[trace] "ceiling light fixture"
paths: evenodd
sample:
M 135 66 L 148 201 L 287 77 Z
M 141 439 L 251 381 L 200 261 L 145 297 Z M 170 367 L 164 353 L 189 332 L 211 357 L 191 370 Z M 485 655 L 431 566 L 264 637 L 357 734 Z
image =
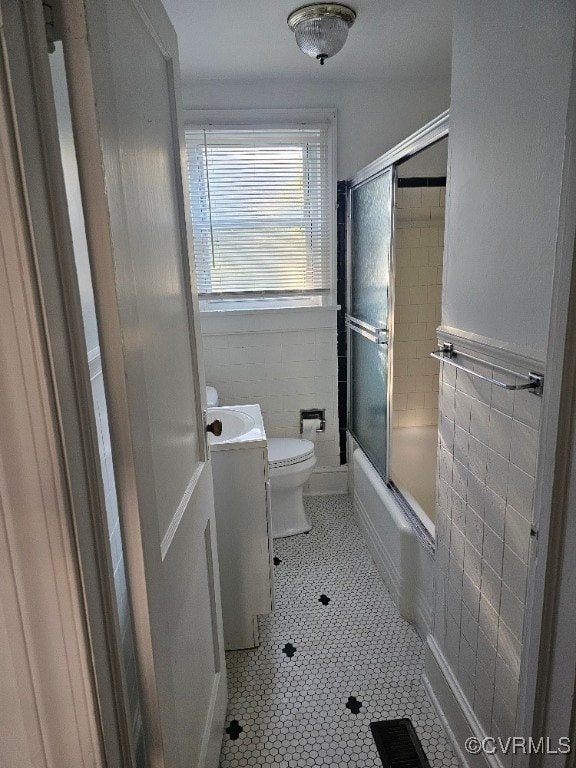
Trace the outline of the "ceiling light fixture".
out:
M 322 66 L 326 59 L 338 53 L 342 48 L 346 41 L 349 30 L 356 18 L 356 12 L 344 5 L 329 3 L 317 3 L 298 8 L 289 15 L 287 22 L 290 28 L 295 34 L 297 44 L 304 53 L 319 60 Z

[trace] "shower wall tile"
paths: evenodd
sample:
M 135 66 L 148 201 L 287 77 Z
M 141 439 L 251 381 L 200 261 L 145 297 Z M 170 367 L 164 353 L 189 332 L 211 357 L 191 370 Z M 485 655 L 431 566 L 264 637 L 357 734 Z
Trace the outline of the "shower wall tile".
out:
M 508 547 L 504 547 L 502 565 L 502 576 L 505 583 L 508 584 L 512 593 L 516 597 L 523 603 L 526 598 L 526 583 L 528 576 L 528 566 Z
M 511 440 L 510 461 L 517 467 L 525 472 L 530 476 L 534 476 L 535 472 L 538 434 L 537 430 L 518 421 L 514 421 L 511 433 Z
M 441 319 L 441 296 L 444 223 L 444 211 L 440 193 L 442 187 L 405 187 L 398 188 L 396 199 L 394 345 L 393 407 L 393 427 L 436 425 L 438 421 L 438 363 L 429 356 L 436 347 L 436 331 Z
M 541 399 L 530 393 L 506 391 L 477 380 L 465 373 L 445 364 L 441 373 L 439 404 L 440 447 L 438 465 L 437 517 L 444 522 L 437 527 L 437 548 L 444 556 L 436 558 L 435 589 L 444 597 L 434 603 L 434 634 L 465 695 L 487 733 L 508 735 L 514 733 L 528 572 L 531 548 L 531 530 Z M 482 374 L 492 370 L 484 365 Z
M 510 548 L 524 563 L 528 562 L 530 546 L 530 522 L 526 517 L 515 510 L 511 505 L 507 505 L 505 515 L 505 528 L 504 539 L 506 546 Z

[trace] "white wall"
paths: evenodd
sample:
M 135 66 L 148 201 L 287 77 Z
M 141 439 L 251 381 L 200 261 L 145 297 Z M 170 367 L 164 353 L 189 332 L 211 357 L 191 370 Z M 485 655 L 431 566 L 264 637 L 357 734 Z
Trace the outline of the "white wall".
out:
M 326 411 L 326 431 L 317 435 L 315 450 L 319 470 L 329 467 L 336 468 L 340 465 L 338 423 L 336 338 L 336 311 L 328 309 L 259 310 L 230 316 L 223 313 L 202 316 L 202 331 L 207 382 L 217 388 L 222 405 L 259 403 L 268 437 L 299 437 L 299 410 L 320 408 Z
M 183 82 L 183 104 L 186 109 L 315 108 L 336 108 L 338 124 L 338 179 L 347 179 L 449 106 L 449 83 L 445 81 L 416 82 L 412 81 L 400 82 L 374 81 L 359 82 L 277 81 L 265 80 L 261 81 L 236 81 L 227 83 L 220 81 Z
M 317 442 L 318 470 L 339 467 L 337 380 L 336 313 L 293 310 L 278 328 L 271 314 L 256 313 L 243 321 L 246 332 L 238 333 L 237 316 L 202 317 L 207 380 L 218 388 L 225 403 L 258 402 L 262 405 L 268 436 L 298 436 L 298 409 L 316 407 L 326 408 L 327 430 Z M 337 178 L 346 179 L 447 108 L 449 99 L 449 82 L 417 82 L 391 83 L 383 81 L 338 83 L 311 81 L 265 81 L 200 81 L 183 83 L 183 104 L 186 109 L 208 109 L 337 108 Z
M 491 367 L 492 362 L 526 374 L 536 360 L 545 361 L 551 294 L 576 7 L 572 0 L 538 1 L 460 0 L 455 7 L 444 273 L 441 341 L 452 341 L 456 349 L 487 359 L 488 365 L 475 364 L 474 371 L 512 382 L 509 376 Z M 465 721 L 477 735 L 508 736 L 516 733 L 517 693 L 526 635 L 525 614 L 527 577 L 534 565 L 531 526 L 533 519 L 541 398 L 524 391 L 510 392 L 444 364 L 441 387 L 434 629 L 430 647 L 463 717 L 452 717 L 452 728 Z M 440 685 L 434 690 L 446 712 L 450 712 L 450 699 Z M 498 755 L 499 760 L 509 765 L 512 755 Z M 428 665 L 429 679 L 434 679 L 433 664 Z
M 449 150 L 448 221 L 444 278 L 443 324 L 492 339 L 497 343 L 544 360 L 551 302 L 553 258 L 556 233 L 576 5 L 570 0 L 543 2 L 516 0 L 510 2 L 463 0 L 457 4 L 454 15 L 453 58 Z
M 402 178 L 411 177 L 445 177 L 447 172 L 448 160 L 448 139 L 446 138 L 420 152 L 398 166 L 398 176 Z

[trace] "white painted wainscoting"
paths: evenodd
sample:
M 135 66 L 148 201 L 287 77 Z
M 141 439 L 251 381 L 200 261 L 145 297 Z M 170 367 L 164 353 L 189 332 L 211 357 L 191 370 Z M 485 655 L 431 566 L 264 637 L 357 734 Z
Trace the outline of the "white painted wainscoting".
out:
M 315 408 L 326 409 L 326 432 L 316 434 L 315 447 L 317 466 L 304 492 L 316 494 L 347 493 L 347 470 L 340 463 L 337 387 L 336 308 L 311 308 L 210 312 L 202 313 L 202 335 L 204 346 L 206 381 L 218 389 L 221 405 L 250 404 L 259 403 L 268 437 L 299 437 L 299 410 Z

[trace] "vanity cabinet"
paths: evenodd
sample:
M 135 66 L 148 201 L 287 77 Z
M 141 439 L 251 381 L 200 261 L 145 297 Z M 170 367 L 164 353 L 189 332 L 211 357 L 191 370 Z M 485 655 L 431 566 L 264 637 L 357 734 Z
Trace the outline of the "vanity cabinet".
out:
M 211 440 L 211 459 L 213 472 L 218 554 L 225 644 L 226 650 L 256 647 L 259 643 L 257 616 L 273 611 L 273 572 L 270 503 L 266 438 L 258 406 L 239 406 L 228 410 L 248 412 L 261 429 L 253 429 L 245 435 L 245 439 L 240 435 L 231 440 L 226 440 L 226 418 L 222 419 L 224 426 L 222 436 Z M 228 408 L 209 409 L 209 419 L 219 418 L 215 411 L 222 413 Z

